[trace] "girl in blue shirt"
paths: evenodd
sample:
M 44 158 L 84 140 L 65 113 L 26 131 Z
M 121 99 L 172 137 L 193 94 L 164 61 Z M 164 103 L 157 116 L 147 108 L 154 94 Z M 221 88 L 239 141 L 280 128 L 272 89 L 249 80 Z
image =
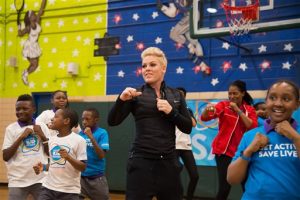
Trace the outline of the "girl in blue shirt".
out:
M 265 121 L 264 125 L 245 133 L 233 160 L 228 169 L 227 179 L 229 183 L 233 184 L 240 183 L 246 178 L 245 191 L 242 197 L 243 200 L 250 199 L 300 199 L 300 192 L 299 194 L 300 185 L 300 127 L 292 117 L 293 112 L 298 109 L 300 104 L 299 97 L 299 88 L 292 82 L 285 80 L 281 80 L 274 83 L 267 92 L 266 103 L 266 108 L 269 115 L 269 119 Z

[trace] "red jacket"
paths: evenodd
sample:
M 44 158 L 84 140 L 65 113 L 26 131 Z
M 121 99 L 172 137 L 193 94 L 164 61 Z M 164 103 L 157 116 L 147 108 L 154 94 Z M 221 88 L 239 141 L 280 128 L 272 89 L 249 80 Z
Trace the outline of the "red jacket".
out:
M 201 121 L 208 121 L 215 118 L 219 118 L 219 131 L 212 144 L 213 154 L 217 154 L 219 155 L 224 154 L 228 156 L 233 157 L 236 151 L 242 137 L 245 132 L 253 128 L 257 127 L 258 123 L 257 120 L 257 116 L 254 108 L 244 102 L 242 104 L 239 109 L 244 112 L 252 121 L 251 128 L 247 129 L 239 115 L 230 107 L 230 101 L 223 101 L 215 104 L 216 111 L 214 114 L 206 118 L 201 115 Z

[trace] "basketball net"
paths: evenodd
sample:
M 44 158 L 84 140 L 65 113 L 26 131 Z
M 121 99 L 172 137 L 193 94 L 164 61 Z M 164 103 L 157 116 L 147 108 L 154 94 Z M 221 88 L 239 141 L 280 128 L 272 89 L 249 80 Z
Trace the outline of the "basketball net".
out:
M 224 0 L 222 4 L 222 6 L 225 12 L 227 21 L 228 23 L 230 34 L 233 36 L 238 36 L 236 37 L 248 35 L 252 27 L 252 23 L 259 20 L 259 0 Z

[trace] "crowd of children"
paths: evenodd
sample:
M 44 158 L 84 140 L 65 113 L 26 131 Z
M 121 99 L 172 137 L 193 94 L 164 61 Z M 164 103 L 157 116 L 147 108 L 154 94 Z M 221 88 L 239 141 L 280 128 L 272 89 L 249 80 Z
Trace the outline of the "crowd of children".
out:
M 65 91 L 54 91 L 51 99 L 54 109 L 44 111 L 35 120 L 33 116 L 35 112 L 35 106 L 34 101 L 31 95 L 27 94 L 20 95 L 16 102 L 16 111 L 17 121 L 7 126 L 2 149 L 3 153 L 3 158 L 7 165 L 9 196 L 9 200 L 26 200 L 30 194 L 33 199 L 46 200 L 58 199 L 62 200 L 90 198 L 92 200 L 101 199 L 105 200 L 109 199 L 108 193 L 108 186 L 105 174 L 105 154 L 109 149 L 109 142 L 106 130 L 98 127 L 99 113 L 95 108 L 87 108 L 82 114 L 82 122 L 84 129 L 77 134 L 73 129 L 79 126 L 79 118 L 76 112 L 68 107 L 67 95 Z
M 106 153 L 109 149 L 109 138 L 106 130 L 97 126 L 101 116 L 96 108 L 86 108 L 81 115 L 83 129 L 78 133 L 74 132 L 74 128 L 79 126 L 79 118 L 76 112 L 68 107 L 67 93 L 63 91 L 54 91 L 52 99 L 53 109 L 45 111 L 35 120 L 33 116 L 35 112 L 35 105 L 32 96 L 28 94 L 19 95 L 15 105 L 17 120 L 6 127 L 2 150 L 7 169 L 9 196 L 9 200 L 26 200 L 29 194 L 35 199 L 43 200 L 58 199 L 74 199 L 109 200 L 109 189 L 105 173 L 106 163 L 105 159 Z M 299 187 L 300 183 L 300 128 L 295 119 L 292 118 L 293 112 L 299 108 L 300 102 L 299 87 L 290 81 L 284 80 L 275 82 L 269 89 L 264 103 L 259 103 L 252 106 L 252 99 L 247 92 L 245 82 L 237 80 L 230 84 L 228 93 L 230 101 L 222 101 L 215 105 L 208 104 L 201 116 L 202 121 L 219 118 L 219 132 L 212 145 L 216 160 L 219 179 L 219 190 L 216 199 L 227 199 L 232 184 L 242 183 L 243 189 L 242 199 L 300 199 Z M 129 159 L 129 173 L 134 172 L 141 163 L 145 165 L 145 170 L 140 167 L 141 173 L 135 174 L 142 177 L 129 177 L 130 193 L 126 194 L 129 200 L 138 200 L 139 196 L 145 195 L 150 196 L 154 194 L 138 193 L 147 190 L 141 185 L 136 185 L 137 180 L 142 180 L 146 177 L 144 173 L 148 166 L 171 167 L 177 158 L 175 154 L 164 154 L 157 158 L 155 153 L 141 153 L 141 151 L 134 151 Z M 130 98 L 128 103 L 135 104 L 138 100 L 130 99 L 144 96 L 143 92 L 130 89 L 123 91 L 121 98 Z M 117 125 L 114 120 L 122 121 L 127 115 L 121 112 L 117 112 L 108 117 L 110 125 Z M 166 100 L 161 99 L 157 105 L 162 110 L 157 113 L 166 112 L 172 113 L 172 106 L 168 104 Z M 191 200 L 198 178 L 197 170 L 194 174 L 196 178 L 188 193 L 187 198 Z M 167 193 L 160 199 L 167 199 L 168 195 L 172 195 L 178 199 L 182 199 L 182 190 L 178 190 L 176 195 Z M 149 180 L 156 179 L 156 175 L 151 178 L 153 171 L 150 170 L 147 175 Z M 123 99 L 118 99 L 118 106 L 126 106 Z M 264 118 L 257 127 L 257 116 Z M 165 182 L 165 191 L 169 191 L 168 184 L 176 184 Z M 184 94 L 177 97 L 183 102 Z M 171 139 L 175 141 L 175 131 Z M 138 161 L 133 166 L 132 159 Z M 165 125 L 170 124 L 166 117 Z M 174 169 L 174 173 L 179 173 L 180 170 Z M 188 148 L 188 152 L 192 155 L 192 151 Z M 152 189 L 149 181 L 148 189 Z M 158 169 L 155 173 L 162 174 Z M 155 115 L 155 119 L 162 115 Z M 181 180 L 173 177 L 177 182 Z M 180 155 L 185 163 L 184 156 Z M 191 166 L 195 166 L 194 160 Z M 144 115 L 140 111 L 139 115 Z M 194 176 L 190 176 L 192 181 Z

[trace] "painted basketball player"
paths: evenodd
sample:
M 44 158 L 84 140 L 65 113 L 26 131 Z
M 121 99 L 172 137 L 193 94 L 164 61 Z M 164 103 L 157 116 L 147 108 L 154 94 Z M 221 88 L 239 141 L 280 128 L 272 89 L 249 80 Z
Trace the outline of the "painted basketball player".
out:
M 23 71 L 22 76 L 22 80 L 25 85 L 28 85 L 28 75 L 36 70 L 38 66 L 39 58 L 41 54 L 41 50 L 39 45 L 38 42 L 38 38 L 41 31 L 40 20 L 42 14 L 43 14 L 45 6 L 46 6 L 46 0 L 42 0 L 41 6 L 39 11 L 37 14 L 33 11 L 31 10 L 27 11 L 24 18 L 25 28 L 21 30 L 21 26 L 18 27 L 18 35 L 21 36 L 28 34 L 28 38 L 25 42 L 23 48 L 23 56 L 27 58 L 30 64 L 29 64 L 28 68 Z
M 199 58 L 203 57 L 203 49 L 201 45 L 197 39 L 192 39 L 190 36 L 189 13 L 189 11 L 192 5 L 193 1 L 191 0 L 173 0 L 167 5 L 162 4 L 161 0 L 157 0 L 157 6 L 159 10 L 169 17 L 172 18 L 176 17 L 179 13 L 183 13 L 183 17 L 182 18 L 170 31 L 170 38 L 178 44 L 181 45 L 186 45 L 192 57 L 195 57 L 194 62 L 200 66 L 202 72 L 205 72 L 209 67 Z

